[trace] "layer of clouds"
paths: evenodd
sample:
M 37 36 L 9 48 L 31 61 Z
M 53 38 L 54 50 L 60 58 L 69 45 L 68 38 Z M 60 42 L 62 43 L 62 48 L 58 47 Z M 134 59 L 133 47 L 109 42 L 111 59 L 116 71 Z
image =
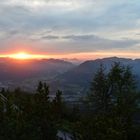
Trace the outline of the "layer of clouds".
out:
M 0 3 L 0 51 L 8 50 L 11 42 L 16 42 L 32 43 L 37 42 L 39 45 L 35 47 L 32 46 L 33 49 L 36 49 L 41 52 L 48 51 L 55 53 L 63 53 L 95 51 L 106 50 L 104 51 L 117 50 L 129 50 L 134 48 L 138 48 L 137 51 L 140 51 L 139 47 L 140 31 L 139 32 L 140 24 L 140 16 L 139 11 L 140 5 L 139 0 L 100 0 L 21 0 L 1 0 Z

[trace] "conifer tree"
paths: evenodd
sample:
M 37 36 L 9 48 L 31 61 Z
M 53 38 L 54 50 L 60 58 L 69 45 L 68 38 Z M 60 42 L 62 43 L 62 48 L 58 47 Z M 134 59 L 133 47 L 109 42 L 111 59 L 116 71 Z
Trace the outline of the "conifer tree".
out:
M 116 139 L 116 138 L 120 140 L 128 140 L 134 137 L 134 121 L 133 123 L 135 112 L 138 106 L 137 102 L 138 98 L 138 95 L 136 89 L 136 82 L 131 69 L 129 66 L 124 66 L 117 62 L 112 65 L 112 67 L 108 73 L 105 73 L 103 66 L 101 66 L 95 75 L 93 80 L 92 82 L 90 95 L 89 102 L 93 104 L 95 106 L 92 106 L 94 111 L 92 119 L 90 117 L 90 123 L 87 122 L 87 131 L 89 135 L 91 140 L 95 138 L 96 139 L 102 140 L 109 139 Z M 83 133 L 84 138 L 87 135 Z M 91 136 L 91 132 L 95 134 Z
M 89 99 L 91 106 L 92 104 L 93 109 L 96 113 L 98 112 L 102 113 L 100 112 L 104 113 L 107 112 L 108 108 L 109 110 L 110 98 L 110 94 L 108 92 L 108 84 L 107 77 L 105 73 L 105 69 L 103 65 L 101 63 L 100 67 L 96 73 L 92 82 L 91 81 L 90 93 L 88 99 Z

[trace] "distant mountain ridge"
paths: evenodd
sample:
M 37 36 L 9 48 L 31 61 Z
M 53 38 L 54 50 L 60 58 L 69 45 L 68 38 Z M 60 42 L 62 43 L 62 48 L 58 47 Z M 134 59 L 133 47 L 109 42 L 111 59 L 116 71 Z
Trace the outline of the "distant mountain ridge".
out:
M 50 85 L 51 89 L 51 93 L 53 93 L 58 89 L 62 90 L 65 97 L 69 100 L 75 100 L 82 96 L 82 95 L 87 94 L 90 84 L 96 72 L 101 64 L 103 64 L 107 72 L 109 70 L 114 62 L 119 62 L 124 65 L 128 65 L 132 67 L 132 70 L 137 79 L 139 88 L 140 88 L 140 59 L 134 59 L 136 60 L 131 59 L 114 57 L 109 57 L 111 58 L 106 58 L 86 61 L 78 65 L 75 65 L 70 62 L 62 60 L 56 59 L 47 59 L 27 61 L 22 61 L 22 62 L 9 59 L 0 59 L 0 87 L 5 86 L 10 87 L 17 86 L 21 86 L 23 89 L 31 91 L 34 89 L 40 79 L 46 82 Z M 77 98 L 75 99 L 72 98 Z
M 64 94 L 73 94 L 73 96 L 77 96 L 75 95 L 78 94 L 78 96 L 79 96 L 83 94 L 87 94 L 87 89 L 88 91 L 91 82 L 94 76 L 94 75 L 97 71 L 101 64 L 103 64 L 105 68 L 106 71 L 109 71 L 114 62 L 119 62 L 123 65 L 128 65 L 133 68 L 132 69 L 132 70 L 137 79 L 136 80 L 138 81 L 138 85 L 140 85 L 140 59 L 136 59 L 134 60 L 125 58 L 111 57 L 110 58 L 106 58 L 93 60 L 89 60 L 84 62 L 70 70 L 62 74 L 57 76 L 55 79 L 51 84 L 55 87 L 55 84 L 56 86 L 58 82 L 59 84 L 59 88 L 63 90 Z
M 65 81 L 77 82 L 77 78 L 78 79 L 81 81 L 79 82 L 83 81 L 90 82 L 91 80 L 92 77 L 93 79 L 94 74 L 102 63 L 107 71 L 108 70 L 110 69 L 112 64 L 115 62 L 119 62 L 125 65 L 129 65 L 133 67 L 134 66 L 136 67 L 135 63 L 139 61 L 140 64 L 140 60 L 135 60 L 123 58 L 113 57 L 109 57 L 111 58 L 106 58 L 93 60 L 89 60 L 82 63 L 76 67 L 75 67 L 72 69 L 66 72 L 61 75 L 58 76 L 58 79 L 62 78 L 64 80 L 65 78 Z M 85 80 L 86 79 L 88 80 Z
M 27 78 L 37 77 L 42 76 L 46 77 L 57 76 L 55 75 L 60 74 L 64 72 L 65 72 L 74 67 L 74 64 L 71 63 L 63 60 L 55 59 L 45 59 L 35 60 L 37 59 L 29 60 L 19 60 L 7 58 L 1 58 L 0 61 L 0 80 L 2 81 L 9 80 L 19 80 Z

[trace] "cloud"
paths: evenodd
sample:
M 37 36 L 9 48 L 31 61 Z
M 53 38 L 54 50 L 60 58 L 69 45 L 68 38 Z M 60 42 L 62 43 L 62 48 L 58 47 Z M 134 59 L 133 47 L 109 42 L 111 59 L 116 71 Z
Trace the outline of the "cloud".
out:
M 59 53 L 82 52 L 87 51 L 114 50 L 124 50 L 128 51 L 134 47 L 137 48 L 137 51 L 140 51 L 139 47 L 138 47 L 140 36 L 139 37 L 140 19 L 139 11 L 140 5 L 139 0 L 112 0 L 108 1 L 104 0 L 21 0 L 23 1 L 15 0 L 1 0 L 0 3 L 0 50 L 4 50 L 3 48 L 3 44 L 7 44 L 18 40 L 18 42 L 32 43 L 35 42 L 41 45 L 35 46 L 37 47 L 32 46 L 32 49 L 36 49 L 42 51 L 47 51 Z M 9 45 L 6 46 L 7 50 Z
M 89 51 L 104 51 L 102 50 L 106 51 L 109 50 L 107 51 L 114 50 L 126 50 L 131 48 L 131 46 L 135 46 L 135 45 L 139 44 L 140 41 L 138 40 L 122 39 L 124 40 L 113 40 L 93 35 L 80 35 L 76 36 L 72 35 L 71 36 L 67 36 L 64 38 L 69 40 L 69 44 L 72 44 L 70 45 L 66 44 L 69 46 L 74 46 L 70 48 L 72 48 L 72 50 L 82 51 L 81 52 L 87 51 L 91 52 Z
M 94 35 L 67 35 L 69 36 L 65 36 L 61 37 L 64 39 L 68 39 L 78 41 L 84 41 L 93 40 L 91 41 L 95 40 L 98 41 L 96 40 L 100 40 L 98 39 L 100 38 Z
M 47 35 L 49 36 L 44 36 L 40 39 L 52 40 L 59 39 L 59 36 Z
M 47 52 L 54 53 L 73 53 L 86 52 L 90 52 L 107 51 L 112 51 L 112 52 L 117 50 L 118 51 L 122 51 L 126 50 L 127 51 L 131 49 L 133 49 L 133 47 L 138 45 L 140 42 L 139 40 L 133 40 L 128 39 L 114 40 L 109 39 L 100 37 L 101 36 L 92 35 L 86 34 L 88 35 L 83 34 L 85 35 L 80 34 L 82 35 L 77 34 L 79 35 L 70 35 L 66 36 L 60 35 L 52 37 L 51 36 L 50 40 L 48 35 L 46 39 L 44 37 L 44 49 L 43 47 L 41 48 L 47 51 Z M 41 39 L 42 41 L 42 38 Z

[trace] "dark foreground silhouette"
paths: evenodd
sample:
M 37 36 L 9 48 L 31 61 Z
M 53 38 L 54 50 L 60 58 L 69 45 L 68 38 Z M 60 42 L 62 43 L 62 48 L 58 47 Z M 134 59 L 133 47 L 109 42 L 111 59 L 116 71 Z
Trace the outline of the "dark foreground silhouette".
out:
M 119 63 L 114 63 L 111 69 L 106 75 L 105 68 L 101 65 L 99 69 L 95 75 L 91 83 L 91 86 L 87 95 L 78 101 L 77 103 L 71 104 L 66 103 L 62 98 L 62 92 L 58 90 L 54 99 L 50 98 L 49 86 L 45 83 L 40 82 L 37 88 L 36 93 L 32 94 L 26 93 L 18 88 L 14 91 L 10 91 L 6 89 L 2 89 L 0 95 L 0 140 L 49 140 L 64 139 L 61 136 L 65 134 L 65 139 L 68 137 L 73 140 L 139 140 L 140 138 L 140 95 L 138 91 L 137 92 L 136 82 L 134 77 L 129 66 L 123 66 Z

